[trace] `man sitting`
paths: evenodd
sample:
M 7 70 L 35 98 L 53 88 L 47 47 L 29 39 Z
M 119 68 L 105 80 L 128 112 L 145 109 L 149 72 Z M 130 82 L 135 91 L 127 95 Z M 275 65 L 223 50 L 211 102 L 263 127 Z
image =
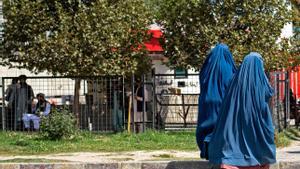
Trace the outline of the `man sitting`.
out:
M 40 117 L 43 116 L 47 116 L 50 112 L 51 107 L 50 103 L 46 100 L 45 99 L 45 94 L 41 93 L 40 93 L 36 96 L 38 101 L 36 105 L 33 109 L 33 114 L 24 114 L 23 116 L 23 120 L 25 128 L 25 129 L 29 129 L 30 127 L 30 123 L 31 119 L 33 121 L 34 129 L 37 130 L 39 129 L 40 125 Z

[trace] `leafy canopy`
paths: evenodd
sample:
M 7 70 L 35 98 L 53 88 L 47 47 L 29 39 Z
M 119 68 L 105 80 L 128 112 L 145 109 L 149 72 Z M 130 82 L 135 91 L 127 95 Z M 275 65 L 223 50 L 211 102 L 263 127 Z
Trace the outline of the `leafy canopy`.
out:
M 55 0 L 4 0 L 4 16 L 6 20 L 4 27 L 4 44 L 5 54 L 1 57 L 7 65 L 26 68 L 34 72 L 40 72 L 46 70 L 52 73 L 57 74 L 77 76 L 80 75 L 88 76 L 95 75 L 125 75 L 136 71 L 140 66 L 144 71 L 150 68 L 142 43 L 147 38 L 147 27 L 150 22 L 150 15 L 149 11 L 145 6 L 143 0 L 71 0 L 67 1 Z
M 291 39 L 290 41 L 291 47 L 291 54 L 294 55 L 295 59 L 295 65 L 300 65 L 300 1 L 298 0 L 291 0 L 292 4 L 293 14 L 293 30 L 294 35 Z
M 207 53 L 213 45 L 221 41 L 228 45 L 233 53 L 234 59 L 239 63 L 242 61 L 244 56 L 251 51 L 256 51 L 262 54 L 267 69 L 275 69 L 289 65 L 291 60 L 296 59 L 290 57 L 296 57 L 289 54 L 289 50 L 286 50 L 283 45 L 276 42 L 280 36 L 283 26 L 291 21 L 291 12 L 288 1 L 276 0 L 253 0 L 249 1 L 239 0 L 148 0 L 153 7 L 153 11 L 157 11 L 157 21 L 161 24 L 164 29 L 164 43 L 165 53 L 169 58 L 169 66 L 174 67 L 183 67 L 188 68 L 190 67 L 199 68 L 205 59 Z

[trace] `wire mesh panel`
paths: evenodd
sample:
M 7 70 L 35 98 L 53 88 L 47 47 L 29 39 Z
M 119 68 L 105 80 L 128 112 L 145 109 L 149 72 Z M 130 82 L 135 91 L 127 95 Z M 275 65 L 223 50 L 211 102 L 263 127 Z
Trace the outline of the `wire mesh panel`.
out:
M 24 126 L 22 117 L 26 114 L 32 113 L 33 108 L 37 101 L 35 96 L 39 93 L 43 93 L 47 101 L 57 108 L 68 108 L 72 112 L 76 111 L 74 104 L 76 99 L 74 96 L 75 90 L 78 90 L 78 104 L 79 110 L 77 119 L 80 129 L 95 131 L 118 131 L 123 128 L 124 120 L 123 114 L 124 110 L 123 99 L 123 77 L 80 77 L 80 84 L 78 89 L 75 89 L 75 79 L 66 77 L 26 77 L 26 83 L 21 82 L 20 78 L 11 77 L 7 77 L 2 79 L 3 91 L 2 97 L 3 99 L 1 121 L 2 125 L 2 129 L 7 130 L 21 131 L 24 130 Z
M 123 84 L 123 79 L 120 77 L 113 78 L 105 77 L 100 77 L 102 78 L 92 79 L 86 80 L 85 83 L 87 87 L 87 91 L 85 94 L 85 100 L 86 102 L 82 108 L 81 113 L 81 123 L 82 129 L 86 129 L 96 131 L 119 131 L 123 129 L 124 119 Z
M 198 99 L 200 91 L 199 80 L 199 74 L 188 74 L 183 78 L 177 78 L 172 74 L 155 74 L 155 88 L 156 110 L 157 128 L 171 129 L 194 128 L 197 122 L 198 106 Z
M 3 104 L 2 119 L 3 128 L 9 130 L 24 130 L 23 119 L 24 114 L 32 114 L 34 106 L 37 102 L 36 96 L 38 93 L 42 93 L 46 96 L 46 100 L 50 101 L 54 104 L 58 106 L 65 105 L 71 105 L 73 98 L 72 96 L 74 92 L 74 83 L 72 79 L 64 78 L 58 78 L 36 77 L 29 78 L 23 77 L 26 79 L 20 79 L 20 77 L 14 77 L 10 78 L 8 77 L 2 79 L 3 85 L 3 97 L 5 101 L 5 104 Z
M 293 115 L 294 114 L 290 112 L 290 96 L 292 96 L 290 92 L 291 89 L 290 89 L 288 73 L 286 72 L 273 72 L 269 74 L 269 76 L 270 82 L 274 90 L 274 94 L 271 100 L 270 105 L 273 117 L 273 122 L 276 128 L 280 131 L 284 128 L 288 128 L 287 127 L 290 123 L 290 119 L 294 119 Z

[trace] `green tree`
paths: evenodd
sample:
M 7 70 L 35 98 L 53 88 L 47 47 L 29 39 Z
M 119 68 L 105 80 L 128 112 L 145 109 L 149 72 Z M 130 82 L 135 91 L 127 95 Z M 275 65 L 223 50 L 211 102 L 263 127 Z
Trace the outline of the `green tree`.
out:
M 83 1 L 77 0 L 62 1 L 54 0 L 38 0 L 34 1 L 30 0 L 4 0 L 4 17 L 6 21 L 4 25 L 4 41 L 5 53 L 2 57 L 7 65 L 22 67 L 30 70 L 34 72 L 40 72 L 46 70 L 54 74 L 77 76 L 104 75 L 126 75 L 136 71 L 139 65 L 146 70 L 149 66 L 147 58 L 142 43 L 147 38 L 146 29 L 150 22 L 150 15 L 142 0 L 87 0 Z
M 298 0 L 291 0 L 292 4 L 293 14 L 293 23 L 294 35 L 291 39 L 291 43 L 290 41 L 291 46 L 291 50 L 290 50 L 292 55 L 294 55 L 295 59 L 295 64 L 293 65 L 300 65 L 300 1 Z
M 3 64 L 13 67 L 25 68 L 33 72 L 38 72 L 47 71 L 55 75 L 56 74 L 72 76 L 129 75 L 138 71 L 143 72 L 150 70 L 150 66 L 143 43 L 148 37 L 147 32 L 147 27 L 150 23 L 150 12 L 145 6 L 143 0 L 70 0 L 66 1 L 54 0 L 4 0 L 4 7 L 3 11 L 6 21 L 4 24 L 4 53 L 2 56 Z M 78 121 L 79 115 L 79 100 L 80 78 L 75 78 L 74 111 Z
M 157 20 L 162 26 L 164 30 L 164 42 L 165 53 L 169 58 L 169 65 L 172 67 L 190 67 L 199 68 L 203 62 L 209 49 L 218 42 L 223 41 L 228 45 L 233 53 L 235 59 L 239 64 L 245 55 L 251 51 L 256 51 L 261 53 L 264 58 L 267 69 L 276 69 L 287 65 L 292 56 L 285 50 L 283 45 L 276 43 L 279 37 L 284 24 L 291 22 L 291 10 L 289 10 L 289 3 L 281 0 L 271 0 L 267 1 L 261 0 L 244 1 L 240 0 L 148 0 L 154 4 L 160 4 L 153 6 L 157 12 Z

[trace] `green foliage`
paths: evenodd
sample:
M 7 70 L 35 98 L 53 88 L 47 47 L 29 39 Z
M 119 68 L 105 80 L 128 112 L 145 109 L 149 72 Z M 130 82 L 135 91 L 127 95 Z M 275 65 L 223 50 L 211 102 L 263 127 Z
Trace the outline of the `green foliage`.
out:
M 79 2 L 79 0 L 67 1 L 45 0 L 20 0 L 16 1 L 4 0 L 4 17 L 6 21 L 4 25 L 4 36 L 5 54 L 3 57 L 6 65 L 23 67 L 35 72 L 40 72 L 46 70 L 54 74 L 59 73 L 63 75 L 71 75 L 75 76 L 80 75 L 88 76 L 95 75 L 125 75 L 134 72 L 141 66 L 139 71 L 147 71 L 150 67 L 148 58 L 142 44 L 148 37 L 146 29 L 150 22 L 150 12 L 145 6 L 142 0 L 126 0 L 122 1 L 114 0 L 92 0 Z M 18 63 L 17 65 L 12 63 Z
M 291 0 L 292 4 L 293 15 L 293 19 L 294 35 L 291 39 L 290 41 L 291 47 L 291 54 L 294 55 L 295 60 L 295 64 L 293 65 L 300 65 L 300 31 L 300 1 L 298 0 Z
M 291 144 L 291 143 L 290 139 L 286 136 L 285 132 L 279 132 L 281 133 L 276 133 L 275 136 L 275 143 L 277 146 L 278 147 L 286 147 Z
M 290 127 L 286 129 L 281 132 L 276 132 L 275 135 L 275 143 L 277 147 L 285 147 L 289 146 L 292 142 L 293 141 L 299 141 L 300 136 L 299 129 Z
M 57 111 L 59 110 L 53 109 L 55 110 L 52 110 L 50 115 L 42 117 L 41 122 L 40 130 L 40 134 L 43 138 L 51 140 L 59 140 L 64 138 L 66 139 L 73 138 L 77 132 L 76 121 L 73 115 L 73 114 L 70 113 L 68 109 L 64 109 Z
M 219 42 L 223 42 L 228 45 L 233 53 L 234 59 L 239 63 L 243 60 L 244 56 L 251 51 L 256 51 L 262 54 L 267 69 L 275 69 L 289 65 L 289 60 L 294 60 L 296 56 L 289 54 L 289 50 L 286 50 L 282 44 L 275 44 L 279 37 L 284 24 L 291 22 L 291 11 L 288 2 L 280 0 L 271 0 L 267 1 L 261 0 L 244 1 L 236 0 L 209 0 L 151 0 L 161 5 L 153 7 L 158 11 L 158 21 L 164 28 L 165 41 L 164 46 L 166 54 L 169 58 L 169 65 L 173 67 L 190 67 L 199 68 L 205 59 L 207 53 L 212 46 Z
M 13 145 L 20 146 L 28 146 L 29 145 L 28 141 L 24 140 L 26 139 L 21 138 L 19 139 L 17 139 L 13 144 Z

